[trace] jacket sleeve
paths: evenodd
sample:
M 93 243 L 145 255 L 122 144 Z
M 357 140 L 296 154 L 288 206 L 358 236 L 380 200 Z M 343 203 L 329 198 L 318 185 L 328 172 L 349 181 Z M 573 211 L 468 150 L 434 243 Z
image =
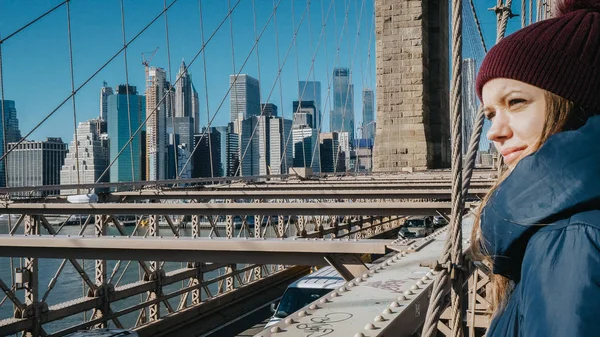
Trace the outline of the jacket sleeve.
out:
M 600 230 L 594 226 L 572 223 L 561 228 L 539 232 L 531 238 L 522 265 L 522 280 L 521 336 L 541 336 L 552 337 L 575 336 L 600 336 Z

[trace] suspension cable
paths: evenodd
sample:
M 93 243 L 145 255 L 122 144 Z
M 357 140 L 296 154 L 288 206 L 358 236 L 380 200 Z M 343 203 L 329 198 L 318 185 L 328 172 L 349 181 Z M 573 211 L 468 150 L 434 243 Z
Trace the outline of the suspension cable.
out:
M 0 105 L 2 122 L 3 139 L 2 137 L 3 154 L 5 154 L 7 150 L 6 126 L 5 103 L 6 105 L 5 97 L 3 77 L 3 66 L 2 47 L 2 43 L 0 43 L 0 99 L 1 107 Z M 4 164 L 5 167 L 3 175 L 4 183 L 8 187 L 8 166 L 6 162 Z M 8 225 L 10 230 L 10 215 Z
M 125 71 L 126 87 L 125 86 L 126 92 L 127 116 L 128 118 L 128 131 L 130 139 L 132 138 L 131 106 L 129 87 L 129 83 L 128 60 L 127 51 L 128 47 L 126 41 L 125 15 L 124 8 L 124 1 L 120 0 L 121 14 L 122 39 L 124 48 L 123 52 L 124 58 Z M 135 172 L 134 157 L 133 152 L 132 143 L 129 143 L 129 148 L 131 164 L 131 172 L 132 176 L 131 180 L 135 182 Z
M 73 55 L 72 46 L 71 23 L 70 0 L 66 0 L 67 18 L 67 29 L 69 52 L 70 75 L 71 89 L 71 95 L 73 114 L 74 131 L 75 143 L 75 156 L 76 166 L 77 180 L 77 184 L 80 184 L 80 170 L 78 141 L 77 122 L 76 105 L 74 88 L 75 90 L 74 78 Z M 77 194 L 81 193 L 80 192 L 79 188 L 77 188 Z
M 157 109 L 156 108 L 148 114 L 147 114 L 146 118 L 140 125 L 136 130 L 132 136 L 121 149 L 115 158 L 111 162 L 107 168 L 100 176 L 97 181 L 99 181 L 108 171 L 116 161 L 123 152 L 125 148 L 131 143 L 133 139 L 142 129 L 149 119 L 153 116 Z M 206 43 L 201 48 L 195 55 L 190 63 L 184 68 L 187 70 L 200 54 L 207 44 L 211 41 L 227 19 L 230 14 L 231 16 L 232 9 L 224 19 L 220 23 L 207 40 Z M 165 94 L 157 103 L 157 108 L 166 99 L 167 95 Z M 174 84 L 177 84 L 181 77 L 180 75 L 176 80 Z M 236 4 L 234 8 L 238 5 L 241 0 L 237 0 Z M 174 0 L 169 7 L 173 5 L 178 0 Z M 156 21 L 162 14 L 162 11 L 161 14 L 152 21 Z
M 126 46 L 122 47 L 114 54 L 101 66 L 69 95 L 55 108 L 48 114 L 39 122 L 24 136 L 10 149 L 0 157 L 0 162 L 4 160 L 14 149 L 24 141 L 63 106 L 66 102 L 70 100 L 73 95 L 77 93 L 85 86 L 99 73 L 107 66 L 128 46 L 132 43 L 155 22 L 166 11 L 163 10 L 131 39 L 129 41 Z M 177 2 L 179 0 L 173 0 L 169 6 L 168 6 L 167 10 Z
M 172 126 L 174 135 L 173 138 L 173 153 L 175 172 L 179 171 L 178 170 L 178 143 L 176 135 L 178 130 L 177 129 L 175 121 L 175 112 L 177 104 L 173 104 L 173 95 L 172 91 L 173 86 L 172 79 L 172 69 L 170 48 L 169 31 L 168 14 L 169 13 L 165 12 L 165 27 L 167 56 L 168 68 L 169 84 L 167 90 L 166 97 L 166 101 L 165 108 L 168 107 L 170 108 Z M 157 137 L 160 129 L 158 126 L 161 121 L 160 114 L 160 110 L 158 114 L 157 133 Z M 166 121 L 166 113 L 169 112 L 166 108 L 165 110 L 165 123 Z M 166 0 L 164 0 L 164 8 L 167 4 Z M 179 179 L 179 175 L 175 175 L 175 179 Z M 178 82 L 183 75 L 183 72 L 179 77 Z M 183 110 L 185 106 L 181 105 L 181 109 Z M 159 165 L 163 165 L 161 162 Z M 187 74 L 187 68 L 186 71 Z
M 298 29 L 304 19 L 306 12 L 306 7 L 303 13 L 298 27 L 295 27 L 294 36 L 286 53 L 284 60 L 283 65 L 285 65 L 293 44 L 298 32 Z M 249 148 L 253 138 L 257 130 L 260 123 L 257 123 L 252 132 L 247 145 L 240 157 L 240 166 L 246 154 Z M 269 19 L 260 34 L 259 39 L 262 35 L 268 24 L 273 18 L 273 12 L 269 18 Z M 275 87 L 276 83 L 274 83 L 267 98 L 268 101 Z M 279 77 L 281 74 L 281 69 L 279 69 L 277 76 Z M 285 148 L 287 147 L 287 143 L 286 143 L 282 152 L 285 154 Z M 310 4 L 310 0 L 307 0 L 307 8 Z M 265 109 L 261 109 L 261 117 L 263 114 Z M 278 6 L 281 1 L 280 0 L 277 7 L 273 10 L 276 11 Z M 255 45 L 258 43 L 256 41 Z
M 298 54 L 297 41 L 294 37 L 293 42 L 295 53 L 295 63 L 297 82 L 300 83 L 299 65 Z M 302 94 L 298 91 L 298 105 L 296 109 L 292 114 L 292 120 L 294 119 L 296 114 L 298 114 L 301 109 L 303 96 L 305 88 L 303 88 Z M 306 170 L 306 166 L 307 168 L 306 161 L 305 144 L 304 135 L 302 131 L 301 135 L 302 139 L 302 147 L 303 165 Z M 296 27 L 295 24 L 295 17 L 294 0 L 291 4 L 292 12 L 292 27 Z M 308 8 L 310 8 L 310 0 L 307 3 Z M 289 131 L 293 134 L 293 129 Z M 295 144 L 293 144 L 293 145 L 295 149 Z
M 71 0 L 64 0 L 64 1 L 55 6 L 26 24 L 22 26 L 18 29 L 4 38 L 0 38 L 0 45 L 24 30 L 30 26 L 43 18 L 61 7 Z
M 208 122 L 208 128 L 212 123 L 212 122 L 216 116 L 233 87 L 233 83 L 231 83 L 227 91 L 223 97 L 217 109 L 211 118 Z M 239 71 L 235 75 L 234 79 L 234 83 L 236 82 L 238 77 L 241 73 L 252 54 L 258 42 L 256 40 L 251 49 L 245 59 Z M 197 149 L 198 146 L 206 133 L 207 132 L 203 132 L 192 153 L 192 156 L 190 156 L 182 168 L 185 168 L 193 156 L 193 154 Z M 273 12 L 262 29 L 259 35 L 258 39 L 259 41 L 273 17 Z M 237 175 L 240 170 L 241 165 L 238 165 L 238 168 L 233 176 Z M 236 4 L 230 12 L 230 14 L 233 10 L 241 0 L 238 0 Z M 278 7 L 282 0 L 279 0 L 277 5 Z M 280 68 L 279 72 L 282 70 Z
M 326 25 L 324 24 L 322 27 L 320 36 L 315 50 L 312 57 L 309 72 L 306 79 L 308 81 L 310 78 L 310 73 L 314 71 L 314 64 L 318 51 L 320 47 L 321 39 L 326 37 L 325 30 Z M 287 149 L 287 143 L 288 145 L 292 135 L 290 132 L 287 137 L 284 148 Z M 333 0 L 332 0 L 330 4 L 329 9 L 327 15 L 327 19 L 328 17 L 330 12 L 333 4 Z M 300 95 L 300 96 L 304 96 L 305 91 L 306 89 L 306 85 Z M 285 154 L 285 151 L 282 155 L 282 158 Z M 328 66 L 326 61 L 326 69 Z M 319 134 L 320 132 L 320 125 L 319 127 Z M 326 39 L 324 39 L 324 42 L 326 42 Z M 286 55 L 286 60 L 287 58 L 287 53 Z M 289 54 L 289 50 L 288 48 L 288 52 Z M 326 54 L 327 56 L 327 52 L 326 50 Z M 329 74 L 326 75 L 329 76 Z M 325 46 L 326 48 L 326 43 Z M 285 64 L 285 59 L 284 62 Z M 328 74 L 328 69 L 327 72 Z
M 203 68 L 203 76 L 204 80 L 205 96 L 207 117 L 207 121 L 210 120 L 210 115 L 209 96 L 208 92 L 207 69 L 207 64 L 206 60 L 205 49 L 202 50 Z M 205 37 L 204 32 L 203 17 L 202 0 L 198 0 L 200 16 L 200 23 L 202 44 L 205 45 Z M 211 142 L 210 129 L 208 135 L 209 145 L 209 154 L 210 164 L 211 178 L 214 178 L 213 165 L 212 147 Z M 227 176 L 227 163 L 221 163 L 221 167 L 225 167 L 223 174 L 223 176 Z M 226 134 L 226 142 L 228 141 L 228 137 Z M 197 124 L 200 124 L 199 120 Z M 227 151 L 229 150 L 227 147 Z

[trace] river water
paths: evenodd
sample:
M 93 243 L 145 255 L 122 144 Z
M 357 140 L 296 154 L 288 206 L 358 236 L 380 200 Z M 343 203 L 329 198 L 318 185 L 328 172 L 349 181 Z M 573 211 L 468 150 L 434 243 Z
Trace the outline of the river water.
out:
M 82 279 L 74 267 L 68 261 L 57 280 L 56 284 L 47 296 L 46 303 L 50 306 L 84 296 Z M 38 269 L 39 273 L 39 299 L 41 300 L 62 261 L 61 259 L 39 259 Z M 138 262 L 132 262 L 123 274 L 128 261 L 122 261 L 120 267 L 113 280 L 113 285 L 120 279 L 119 286 L 140 280 L 141 271 Z M 13 284 L 11 270 L 21 267 L 22 260 L 18 258 L 12 259 L 0 256 L 0 278 L 9 286 Z M 80 322 L 84 319 L 84 314 L 79 314 L 57 321 L 44 324 L 45 331 L 49 333 L 61 330 Z M 136 296 L 111 304 L 111 308 L 114 312 L 139 303 L 144 295 Z M 13 305 L 9 299 L 5 299 L 0 308 L 0 320 L 13 317 Z M 120 322 L 127 328 L 134 327 L 139 311 L 119 317 Z M 83 266 L 91 280 L 94 281 L 94 260 L 77 260 Z M 66 226 L 61 229 L 60 235 L 78 235 L 80 231 L 80 226 Z M 186 264 L 174 262 L 166 262 L 164 268 L 166 272 L 180 268 Z M 5 234 L 9 232 L 7 220 L 0 220 L 0 234 Z M 182 282 L 165 287 L 163 292 L 168 293 L 181 288 Z M 107 276 L 110 276 L 117 261 L 107 261 Z M 191 228 L 189 227 L 180 229 L 180 236 L 191 236 Z M 174 297 L 168 301 L 176 310 L 181 297 Z M 84 230 L 84 235 L 94 235 L 94 227 L 92 223 Z M 107 235 L 120 235 L 115 227 L 109 226 L 107 230 Z M 172 235 L 170 228 L 161 228 L 160 232 L 164 237 Z M 222 271 L 209 272 L 204 278 L 207 279 L 218 276 Z M 217 283 L 208 286 L 213 296 L 217 291 Z M 24 298 L 24 291 L 18 289 L 17 296 L 22 302 Z M 201 229 L 201 236 L 207 237 L 211 229 Z M 124 227 L 130 236 L 135 227 Z M 136 235 L 142 235 L 146 232 L 146 228 L 141 228 Z M 167 312 L 165 306 L 161 303 L 161 314 Z M 219 229 L 220 236 L 225 236 L 225 228 Z M 16 234 L 23 234 L 23 226 L 22 224 Z M 92 311 L 85 313 L 85 318 L 89 320 Z M 269 230 L 265 236 L 273 237 L 273 232 Z M 42 235 L 47 234 L 46 229 L 41 229 Z M 0 301 L 5 295 L 0 291 Z M 240 234 L 237 229 L 235 235 Z M 110 326 L 114 326 L 111 321 Z

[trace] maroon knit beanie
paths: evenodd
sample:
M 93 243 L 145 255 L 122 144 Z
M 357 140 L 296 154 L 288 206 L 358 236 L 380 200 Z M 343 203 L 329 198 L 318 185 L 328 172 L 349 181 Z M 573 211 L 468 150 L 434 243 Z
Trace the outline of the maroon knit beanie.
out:
M 555 17 L 528 26 L 510 35 L 502 40 L 488 52 L 481 66 L 477 77 L 476 88 L 480 101 L 482 97 L 482 88 L 487 81 L 496 78 L 508 78 L 524 82 L 548 91 L 571 101 L 585 109 L 600 111 L 600 0 L 562 0 L 557 7 Z

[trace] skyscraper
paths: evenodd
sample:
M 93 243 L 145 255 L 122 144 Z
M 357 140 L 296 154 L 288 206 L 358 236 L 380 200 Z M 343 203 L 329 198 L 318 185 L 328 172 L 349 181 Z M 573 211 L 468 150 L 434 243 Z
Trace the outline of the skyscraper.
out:
M 170 92 L 170 86 L 166 79 L 166 73 L 164 69 L 156 67 L 150 67 L 149 70 L 148 82 L 146 84 L 146 118 L 150 116 L 146 124 L 146 149 L 147 157 L 145 171 L 146 169 L 146 179 L 151 181 L 156 180 L 165 179 L 167 175 L 167 147 L 168 143 L 167 132 L 167 122 L 172 114 L 172 104 Z
M 257 116 L 261 114 L 260 97 L 260 86 L 258 80 L 246 74 L 240 74 L 236 79 L 236 75 L 230 75 L 230 83 L 231 87 L 230 96 L 230 102 L 231 120 L 234 124 L 235 130 L 234 128 L 235 133 L 241 134 L 241 122 L 245 119 L 252 116 Z
M 363 117 L 362 134 L 362 138 L 367 139 L 374 139 L 375 137 L 374 109 L 374 95 L 373 90 L 369 88 L 365 88 L 362 93 L 363 107 L 363 112 L 362 110 Z
M 293 148 L 293 167 L 308 167 L 312 168 L 313 172 L 317 173 L 321 172 L 320 153 L 319 138 L 316 130 L 311 128 L 292 128 Z
M 348 132 L 350 138 L 350 142 L 352 142 L 354 138 L 355 117 L 354 114 L 354 87 L 350 81 L 351 74 L 349 68 L 334 68 L 333 73 L 333 98 L 334 108 L 331 117 L 331 123 L 330 127 L 332 132 Z
M 268 171 L 269 155 L 269 131 L 267 117 L 261 116 L 252 116 L 245 119 L 241 122 L 241 144 L 240 148 L 241 176 L 247 176 L 266 175 Z
M 144 113 L 146 106 L 146 97 L 137 94 L 137 90 L 135 86 L 118 85 L 117 93 L 108 97 L 108 115 L 109 155 L 109 163 L 116 158 L 119 152 L 124 148 L 124 150 L 112 166 L 110 170 L 110 182 L 140 181 L 142 175 L 141 158 L 142 139 L 141 132 L 134 136 L 130 144 L 126 145 L 144 120 Z M 129 96 L 129 105 L 130 109 L 128 112 L 128 94 Z
M 261 103 L 261 109 L 260 113 L 264 116 L 269 117 L 277 117 L 278 115 L 278 106 L 272 103 Z
M 203 130 L 204 138 L 201 133 L 194 135 L 194 144 L 200 143 L 194 155 L 194 176 L 201 177 L 210 177 L 212 173 L 214 177 L 233 176 L 238 165 L 239 135 L 232 132 L 233 125 L 230 122 L 228 126 L 211 127 L 208 133 L 205 127 Z M 212 172 L 210 170 L 210 165 L 211 159 L 213 164 Z M 209 139 L 208 134 L 210 134 L 210 144 Z
M 175 117 L 194 117 L 192 109 L 192 105 L 193 95 L 192 87 L 191 78 L 187 70 L 185 63 L 184 64 L 183 60 L 177 75 L 178 80 L 175 87 Z
M 109 88 L 106 82 L 103 82 L 103 85 L 101 89 L 100 96 L 100 119 L 106 120 L 108 111 L 108 96 L 112 95 L 113 94 L 113 90 L 110 86 Z
M 192 115 L 194 119 L 194 133 L 199 133 L 200 131 L 200 107 L 199 105 L 200 103 L 198 94 L 192 82 L 192 98 L 191 103 Z
M 468 151 L 470 139 L 473 132 L 474 123 L 477 113 L 477 99 L 475 90 L 476 72 L 476 64 L 474 59 L 463 59 L 462 68 L 463 75 L 462 88 L 462 151 L 465 155 Z
M 314 101 L 293 101 L 293 116 L 294 126 L 304 125 L 305 127 L 309 127 L 317 130 L 317 119 L 318 121 L 317 113 L 317 109 Z
M 6 100 L 4 101 L 0 100 L 0 109 L 4 109 L 4 126 L 0 126 L 0 141 L 2 145 L 0 148 L 0 157 L 4 155 L 6 147 L 5 145 L 12 142 L 18 142 L 21 138 L 17 116 L 17 112 L 15 102 L 11 100 Z M 5 167 L 6 160 L 2 160 L 0 163 L 0 187 L 6 186 L 6 172 Z M 3 134 L 6 128 L 6 138 Z
M 293 166 L 293 144 L 290 139 L 292 126 L 292 121 L 278 117 L 252 116 L 242 121 L 242 129 L 240 153 L 241 153 L 242 173 L 241 175 L 246 176 L 281 174 L 287 172 L 289 167 Z
M 293 143 L 291 139 L 292 124 L 294 123 L 290 120 L 278 117 L 273 117 L 269 119 L 269 169 L 268 174 L 272 175 L 283 174 L 287 174 L 290 167 L 293 167 Z
M 293 167 L 299 167 L 312 168 L 313 172 L 317 173 L 321 171 L 320 162 L 320 147 L 318 138 L 318 132 L 316 128 L 317 122 L 317 110 L 314 101 L 293 101 L 293 125 L 292 129 L 293 151 Z
M 205 127 L 202 134 L 194 135 L 195 141 L 195 145 L 196 150 L 194 154 L 194 177 L 220 177 L 224 175 L 222 157 L 222 153 L 226 144 L 221 144 L 221 132 L 214 127 L 211 127 L 210 133 Z
M 321 92 L 321 83 L 317 81 L 299 81 L 299 94 L 298 92 L 299 101 L 313 101 L 316 110 L 315 119 L 315 125 L 312 127 L 318 130 L 318 132 L 323 132 L 322 125 L 321 126 L 322 121 Z M 294 113 L 296 110 L 294 108 Z
M 7 169 L 7 186 L 12 187 L 35 186 L 56 185 L 60 185 L 60 171 L 65 159 L 67 149 L 66 145 L 61 138 L 52 138 L 48 137 L 45 141 L 25 141 L 17 145 L 17 143 L 8 143 L 7 149 L 14 149 L 6 156 Z M 59 190 L 45 190 L 47 191 L 24 192 L 18 192 L 14 195 L 29 196 L 42 196 L 59 194 Z
M 106 125 L 106 121 L 99 119 L 95 119 L 79 123 L 77 130 L 77 138 L 74 137 L 71 143 L 60 172 L 60 185 L 79 184 L 87 184 L 99 182 L 108 182 L 110 177 L 108 172 L 101 178 L 100 177 L 108 166 L 108 159 L 107 155 L 108 147 L 106 142 L 102 141 L 101 137 L 102 133 L 102 124 Z M 72 194 L 77 193 L 77 190 L 63 190 L 61 194 Z M 78 141 L 77 152 L 77 157 L 75 142 Z

